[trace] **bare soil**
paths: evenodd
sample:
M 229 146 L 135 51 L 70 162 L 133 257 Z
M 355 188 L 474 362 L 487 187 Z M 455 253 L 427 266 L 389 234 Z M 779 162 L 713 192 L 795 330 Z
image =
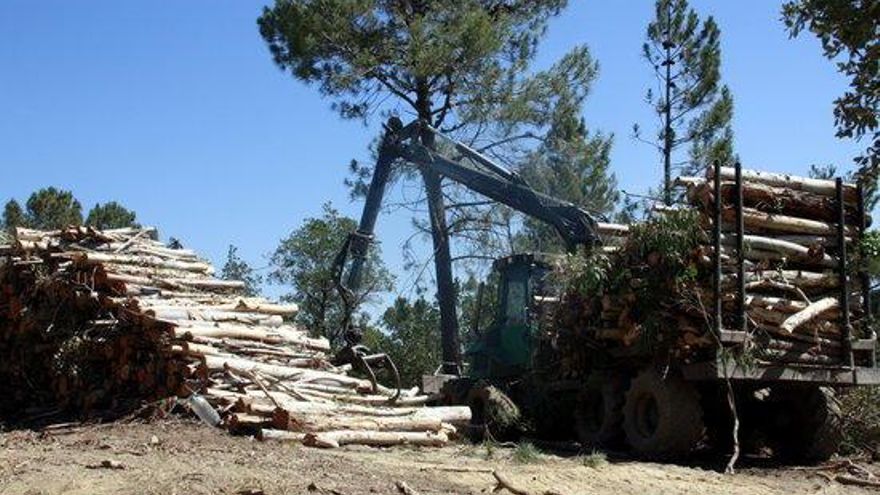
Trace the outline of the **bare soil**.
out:
M 191 421 L 173 419 L 149 424 L 132 423 L 86 426 L 57 430 L 50 433 L 25 430 L 0 433 L 0 494 L 89 494 L 159 494 L 163 495 L 214 494 L 400 494 L 395 484 L 401 482 L 420 494 L 488 494 L 496 485 L 492 472 L 496 470 L 518 487 L 533 494 L 543 493 L 607 495 L 690 494 L 802 494 L 868 493 L 868 489 L 844 486 L 828 480 L 813 470 L 748 468 L 735 475 L 724 475 L 711 470 L 675 465 L 625 461 L 597 462 L 594 467 L 587 466 L 583 457 L 566 457 L 544 454 L 527 462 L 518 461 L 514 449 L 460 444 L 441 449 L 394 448 L 390 449 L 352 448 L 321 450 L 288 444 L 264 443 L 245 437 L 235 437 Z

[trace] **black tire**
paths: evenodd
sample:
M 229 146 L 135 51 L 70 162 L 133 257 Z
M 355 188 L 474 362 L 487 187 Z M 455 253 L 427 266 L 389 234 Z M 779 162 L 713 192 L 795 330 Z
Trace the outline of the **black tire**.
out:
M 654 369 L 645 369 L 634 378 L 626 395 L 624 407 L 624 429 L 627 441 L 637 455 L 652 459 L 666 459 L 677 458 L 687 455 L 698 445 L 704 434 L 704 428 L 699 396 L 695 388 L 689 383 L 676 376 L 669 376 L 664 380 Z
M 612 375 L 608 374 L 590 381 L 578 395 L 574 413 L 574 428 L 578 439 L 584 448 L 619 448 L 623 443 L 624 434 L 623 429 L 623 409 L 625 397 L 625 378 L 621 375 Z
M 521 433 L 522 420 L 519 408 L 506 394 L 496 387 L 482 380 L 473 386 L 468 395 L 468 404 L 471 410 L 471 416 L 469 436 L 473 441 L 477 442 L 489 439 L 500 441 L 509 441 L 516 440 Z
M 816 464 L 826 461 L 837 452 L 843 439 L 843 425 L 840 406 L 831 388 L 814 386 L 777 389 L 771 389 L 771 397 L 774 407 L 772 435 L 774 452 L 782 460 L 793 463 Z

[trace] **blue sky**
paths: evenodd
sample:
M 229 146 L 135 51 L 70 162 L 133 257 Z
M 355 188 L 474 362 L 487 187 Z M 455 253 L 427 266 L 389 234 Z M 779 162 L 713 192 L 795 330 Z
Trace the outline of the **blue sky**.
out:
M 265 2 L 238 0 L 143 1 L 93 0 L 4 0 L 0 5 L 0 199 L 25 199 L 32 190 L 49 185 L 72 189 L 85 206 L 117 199 L 137 212 L 140 221 L 157 227 L 220 263 L 230 242 L 239 246 L 243 257 L 260 267 L 279 240 L 308 217 L 319 215 L 323 202 L 331 201 L 346 214 L 358 216 L 360 204 L 350 203 L 343 181 L 349 159 L 369 160 L 368 145 L 378 131 L 378 119 L 364 124 L 339 119 L 315 89 L 300 84 L 274 67 L 254 22 Z M 834 138 L 832 100 L 846 88 L 846 81 L 822 55 L 818 42 L 808 34 L 791 41 L 779 19 L 780 1 L 691 1 L 699 14 L 715 16 L 722 31 L 723 77 L 735 97 L 735 146 L 745 166 L 804 174 L 811 163 L 835 163 L 848 172 L 859 145 Z M 639 194 L 660 181 L 659 159 L 652 149 L 629 138 L 634 121 L 649 129 L 655 122 L 642 98 L 654 80 L 640 53 L 645 26 L 652 14 L 653 2 L 646 0 L 610 2 L 572 0 L 564 14 L 552 22 L 535 67 L 546 67 L 576 44 L 587 43 L 602 70 L 583 112 L 589 127 L 616 135 L 612 166 L 623 189 Z M 397 272 L 402 264 L 400 244 L 411 233 L 406 212 L 380 218 L 379 234 L 387 263 Z

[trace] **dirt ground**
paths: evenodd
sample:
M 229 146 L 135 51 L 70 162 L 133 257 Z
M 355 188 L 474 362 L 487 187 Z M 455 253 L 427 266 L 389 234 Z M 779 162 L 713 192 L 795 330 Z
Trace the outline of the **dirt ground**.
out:
M 827 480 L 811 470 L 746 468 L 732 477 L 699 468 L 627 461 L 585 462 L 585 457 L 561 457 L 544 453 L 529 462 L 518 461 L 514 449 L 460 444 L 441 449 L 395 448 L 391 449 L 349 448 L 327 451 L 288 444 L 262 443 L 246 437 L 235 437 L 197 423 L 183 420 L 172 420 L 146 424 L 118 424 L 80 427 L 41 433 L 26 430 L 0 433 L 0 494 L 48 495 L 53 494 L 153 494 L 170 495 L 209 494 L 339 494 L 343 495 L 400 493 L 395 485 L 400 481 L 419 494 L 490 494 L 496 483 L 491 471 L 499 472 L 517 488 L 533 493 L 612 495 L 669 493 L 673 494 L 802 494 L 867 493 L 867 489 L 845 486 Z

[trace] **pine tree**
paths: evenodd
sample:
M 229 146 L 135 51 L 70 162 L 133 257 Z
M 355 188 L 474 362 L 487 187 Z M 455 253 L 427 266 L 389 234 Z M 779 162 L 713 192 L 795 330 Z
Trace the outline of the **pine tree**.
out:
M 5 203 L 2 221 L 2 225 L 3 229 L 9 232 L 13 232 L 16 227 L 27 227 L 25 214 L 20 205 L 16 200 L 12 199 Z
M 136 214 L 115 201 L 102 204 L 98 203 L 88 213 L 85 224 L 100 230 L 113 229 L 140 226 L 136 221 Z
M 519 136 L 525 138 L 524 126 L 546 126 L 559 86 L 589 87 L 582 82 L 590 69 L 575 55 L 548 71 L 527 78 L 527 69 L 548 21 L 566 5 L 566 0 L 394 0 L 380 2 L 339 0 L 277 0 L 273 6 L 264 10 L 257 23 L 276 64 L 299 80 L 316 85 L 322 94 L 333 101 L 333 107 L 345 118 L 365 119 L 377 111 L 410 113 L 440 129 L 461 134 L 470 132 L 470 139 L 485 149 Z M 441 177 L 428 170 L 419 174 L 426 197 L 443 340 L 444 363 L 460 363 L 455 293 L 450 238 L 453 228 L 476 216 L 468 213 L 450 221 Z M 435 147 L 433 135 L 427 132 L 420 137 L 424 146 Z M 583 46 L 572 53 L 583 53 Z
M 619 199 L 616 180 L 610 169 L 610 154 L 613 138 L 599 133 L 590 133 L 576 106 L 569 106 L 566 111 L 559 112 L 543 144 L 529 158 L 521 169 L 521 175 L 535 189 L 551 196 L 568 201 L 596 215 L 606 216 L 613 212 Z M 525 251 L 559 252 L 565 250 L 565 245 L 551 226 L 526 217 L 523 231 L 519 237 L 518 249 Z
M 3 217 L 3 227 L 8 230 L 18 227 L 46 230 L 60 229 L 73 225 L 81 225 L 83 221 L 81 204 L 70 191 L 47 187 L 39 190 L 31 194 L 25 204 L 24 208 L 14 199 L 7 202 L 4 208 Z
M 220 278 L 224 280 L 235 280 L 244 282 L 245 286 L 243 290 L 244 294 L 252 297 L 260 294 L 260 287 L 262 283 L 262 277 L 245 261 L 238 255 L 238 248 L 233 245 L 229 245 L 227 252 L 227 258 L 221 271 Z
M 695 11 L 690 8 L 686 0 L 656 0 L 655 17 L 649 24 L 642 52 L 645 59 L 651 66 L 660 84 L 659 92 L 649 90 L 646 99 L 659 117 L 660 123 L 656 141 L 643 139 L 638 125 L 633 126 L 635 138 L 656 146 L 663 160 L 663 199 L 666 204 L 672 204 L 672 168 L 680 167 L 684 174 L 693 174 L 716 159 L 726 163 L 733 160 L 733 134 L 731 124 L 733 109 L 732 96 L 728 88 L 720 84 L 721 74 L 720 30 L 712 16 L 701 22 Z M 677 149 L 689 144 L 688 158 L 676 163 Z

